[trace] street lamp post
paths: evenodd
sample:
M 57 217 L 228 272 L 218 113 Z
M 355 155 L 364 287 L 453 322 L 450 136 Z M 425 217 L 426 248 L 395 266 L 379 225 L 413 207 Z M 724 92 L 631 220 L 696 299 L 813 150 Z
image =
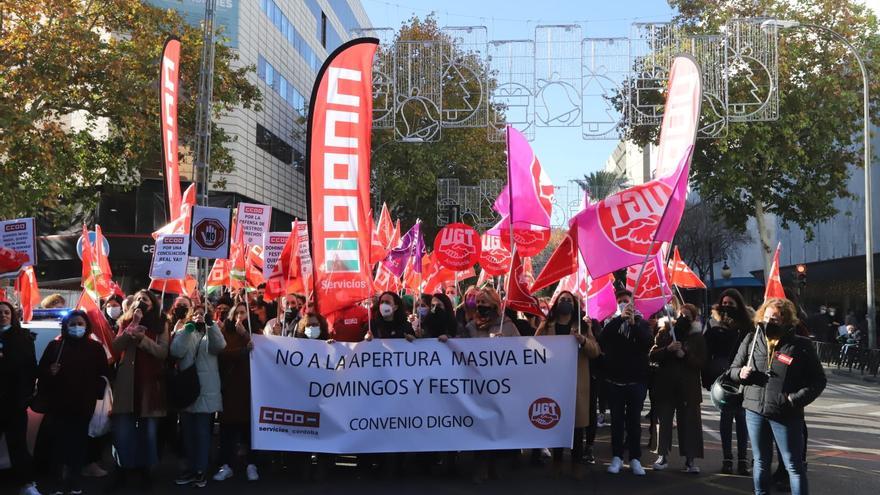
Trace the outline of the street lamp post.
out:
M 870 348 L 877 348 L 876 309 L 874 300 L 875 295 L 873 256 L 872 190 L 870 136 L 869 94 L 868 77 L 863 61 L 858 52 L 847 39 L 835 31 L 820 25 L 801 23 L 797 21 L 771 19 L 762 22 L 761 27 L 765 28 L 774 27 L 784 29 L 802 27 L 817 30 L 826 33 L 844 45 L 854 56 L 859 66 L 861 72 L 863 85 L 863 114 L 864 163 L 865 197 L 865 224 L 866 274 L 867 316 L 869 343 Z

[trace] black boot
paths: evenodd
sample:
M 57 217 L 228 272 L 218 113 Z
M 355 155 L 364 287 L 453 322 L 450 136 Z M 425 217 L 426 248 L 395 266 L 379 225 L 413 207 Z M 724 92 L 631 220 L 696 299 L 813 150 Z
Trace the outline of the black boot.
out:
M 738 474 L 742 476 L 751 476 L 750 463 L 747 459 L 740 459 L 738 462 Z
M 148 492 L 152 490 L 152 485 L 153 487 L 151 468 L 145 467 L 140 469 L 141 481 L 140 486 L 141 490 Z
M 730 459 L 724 459 L 722 463 L 722 467 L 721 472 L 724 474 L 733 474 L 733 461 Z M 739 462 L 742 463 L 742 461 Z

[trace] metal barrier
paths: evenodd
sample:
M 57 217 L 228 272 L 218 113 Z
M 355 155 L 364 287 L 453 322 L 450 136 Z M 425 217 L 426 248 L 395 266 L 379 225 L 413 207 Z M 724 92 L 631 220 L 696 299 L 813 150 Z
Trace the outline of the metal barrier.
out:
M 821 362 L 827 365 L 832 366 L 836 365 L 838 369 L 848 368 L 851 373 L 854 369 L 864 375 L 868 374 L 877 377 L 880 366 L 880 349 L 868 349 L 834 343 L 816 342 L 814 340 L 814 345 Z

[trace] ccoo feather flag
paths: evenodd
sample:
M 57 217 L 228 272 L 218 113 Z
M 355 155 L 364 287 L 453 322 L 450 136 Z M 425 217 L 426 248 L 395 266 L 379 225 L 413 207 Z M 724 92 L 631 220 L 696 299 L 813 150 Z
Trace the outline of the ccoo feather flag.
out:
M 766 300 L 772 298 L 786 298 L 779 271 L 781 246 L 781 241 L 777 246 L 765 290 L 764 299 Z

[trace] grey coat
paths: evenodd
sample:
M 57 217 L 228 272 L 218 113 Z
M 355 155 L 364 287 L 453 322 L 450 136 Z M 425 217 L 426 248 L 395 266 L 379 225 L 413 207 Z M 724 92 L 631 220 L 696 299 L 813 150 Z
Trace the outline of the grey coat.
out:
M 212 413 L 222 411 L 222 397 L 217 355 L 226 347 L 226 342 L 217 324 L 212 324 L 205 333 L 194 331 L 188 332 L 183 329 L 176 330 L 173 334 L 170 349 L 171 355 L 178 360 L 178 364 L 181 369 L 185 369 L 192 365 L 196 355 L 196 345 L 200 346 L 196 363 L 200 387 L 200 393 L 195 402 L 186 408 L 183 412 L 196 413 Z

